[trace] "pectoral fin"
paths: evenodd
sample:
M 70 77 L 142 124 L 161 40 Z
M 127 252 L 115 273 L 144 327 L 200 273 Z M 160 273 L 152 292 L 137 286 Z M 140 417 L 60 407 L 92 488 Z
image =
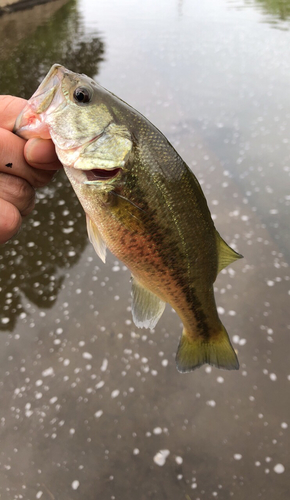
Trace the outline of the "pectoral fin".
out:
M 136 326 L 141 327 L 153 329 L 154 328 L 161 316 L 165 308 L 166 303 L 154 294 L 147 289 L 142 286 L 133 276 L 132 279 L 132 310 L 133 320 Z
M 223 269 L 233 262 L 238 259 L 242 258 L 244 257 L 240 254 L 236 252 L 224 241 L 217 231 L 216 232 L 216 237 L 218 252 L 218 273 Z
M 106 245 L 102 238 L 100 233 L 97 227 L 91 220 L 87 214 L 86 216 L 87 228 L 89 239 L 93 246 L 96 252 L 102 261 L 105 263 L 106 257 Z

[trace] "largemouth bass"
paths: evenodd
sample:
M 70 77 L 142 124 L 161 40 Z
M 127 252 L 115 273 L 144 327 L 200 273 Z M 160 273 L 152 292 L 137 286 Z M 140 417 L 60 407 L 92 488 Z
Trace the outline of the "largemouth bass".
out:
M 168 303 L 173 307 L 183 322 L 183 329 L 176 355 L 177 369 L 182 372 L 188 372 L 206 363 L 225 369 L 238 369 L 239 363 L 226 331 L 219 318 L 214 298 L 213 285 L 219 271 L 242 256 L 228 246 L 215 229 L 205 197 L 195 176 L 161 132 L 136 110 L 86 76 L 74 73 L 55 63 L 18 118 L 15 127 L 15 132 L 23 138 L 40 137 L 53 139 L 58 156 L 86 214 L 88 235 L 98 255 L 105 263 L 106 247 L 128 267 L 132 274 L 132 308 L 133 320 L 138 327 L 154 328 Z

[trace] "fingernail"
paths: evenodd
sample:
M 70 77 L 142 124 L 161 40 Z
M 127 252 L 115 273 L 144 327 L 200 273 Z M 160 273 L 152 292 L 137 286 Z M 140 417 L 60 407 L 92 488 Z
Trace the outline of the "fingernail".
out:
M 25 156 L 27 161 L 30 162 L 35 162 L 35 152 L 38 153 L 38 143 L 39 144 L 41 140 L 37 138 L 33 138 L 28 141 L 25 146 Z M 38 158 L 38 154 L 36 155 Z

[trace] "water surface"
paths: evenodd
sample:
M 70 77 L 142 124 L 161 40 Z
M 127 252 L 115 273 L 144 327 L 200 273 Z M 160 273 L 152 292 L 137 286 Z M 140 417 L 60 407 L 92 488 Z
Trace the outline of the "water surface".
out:
M 221 272 L 215 284 L 218 310 L 238 352 L 241 368 L 236 374 L 207 367 L 183 376 L 176 371 L 174 357 L 181 329 L 179 319 L 168 306 L 155 331 L 140 330 L 133 326 L 130 308 L 130 274 L 111 254 L 105 266 L 97 257 L 87 239 L 83 212 L 66 178 L 61 172 L 48 187 L 39 192 L 36 209 L 26 221 L 19 235 L 0 249 L 1 353 L 1 407 L 0 491 L 2 499 L 84 499 L 124 500 L 128 498 L 198 500 L 213 498 L 242 500 L 246 498 L 287 499 L 289 492 L 289 347 L 290 241 L 289 237 L 290 109 L 290 11 L 288 2 L 206 0 L 202 1 L 125 2 L 50 2 L 44 10 L 28 10 L 17 39 L 10 34 L 19 21 L 15 13 L 0 17 L 0 27 L 6 38 L 0 42 L 0 92 L 29 97 L 52 64 L 58 61 L 74 71 L 87 73 L 143 113 L 162 130 L 200 180 L 217 227 L 224 239 L 246 257 Z

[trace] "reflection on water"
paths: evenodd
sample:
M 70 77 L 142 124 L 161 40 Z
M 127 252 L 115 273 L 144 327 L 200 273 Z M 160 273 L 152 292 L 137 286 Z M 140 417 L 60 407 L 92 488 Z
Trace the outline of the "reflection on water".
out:
M 56 62 L 73 69 L 74 71 L 94 75 L 98 74 L 98 65 L 103 60 L 104 44 L 100 38 L 94 34 L 87 33 L 84 28 L 79 11 L 76 7 L 76 3 L 74 0 L 67 3 L 54 14 L 44 25 L 40 25 L 31 35 L 22 40 L 13 52 L 9 52 L 1 63 L 0 84 L 0 92 L 29 98 L 52 64 Z M 0 52 L 5 54 L 5 50 L 0 47 Z
M 27 304 L 27 299 L 41 308 L 50 308 L 55 302 L 65 275 L 65 269 L 70 267 L 77 262 L 87 242 L 86 230 L 84 217 L 76 197 L 72 195 L 71 187 L 63 173 L 59 173 L 56 179 L 50 185 L 39 192 L 35 209 L 17 236 L 4 246 L 4 251 L 0 257 L 1 286 L 0 291 L 0 302 L 2 306 L 0 313 L 0 329 L 13 330 L 17 316 L 25 317 L 29 310 L 24 307 L 23 302 Z
M 260 4 L 264 12 L 271 15 L 276 17 L 276 16 L 281 20 L 285 20 L 289 18 L 290 14 L 290 1 L 288 0 L 254 0 L 259 4 Z
M 49 308 L 54 304 L 65 273 L 62 269 L 68 267 L 77 262 L 87 242 L 84 218 L 77 200 L 64 173 L 59 173 L 56 180 L 47 188 L 39 191 L 35 211 L 27 220 L 17 237 L 5 245 L 0 254 L 1 285 L 0 290 L 0 302 L 3 306 L 0 311 L 0 329 L 12 330 L 19 315 L 25 316 L 28 311 L 23 304 L 25 298 L 41 307 Z M 28 36 L 8 55 L 5 51 L 5 42 L 0 50 L 2 56 L 7 55 L 1 62 L 0 83 L 0 92 L 29 98 L 52 64 L 58 62 L 77 72 L 94 75 L 98 73 L 99 63 L 103 60 L 104 44 L 95 32 L 91 34 L 85 31 L 75 0 L 67 3 L 54 13 L 44 25 L 39 25 L 32 34 Z M 28 16 L 27 22 L 31 23 Z
M 289 29 L 290 7 L 290 0 L 243 0 L 239 2 L 234 0 L 233 2 L 229 2 L 236 8 L 241 9 L 248 8 L 253 9 L 253 8 L 263 15 L 264 21 L 276 29 L 287 30 Z

